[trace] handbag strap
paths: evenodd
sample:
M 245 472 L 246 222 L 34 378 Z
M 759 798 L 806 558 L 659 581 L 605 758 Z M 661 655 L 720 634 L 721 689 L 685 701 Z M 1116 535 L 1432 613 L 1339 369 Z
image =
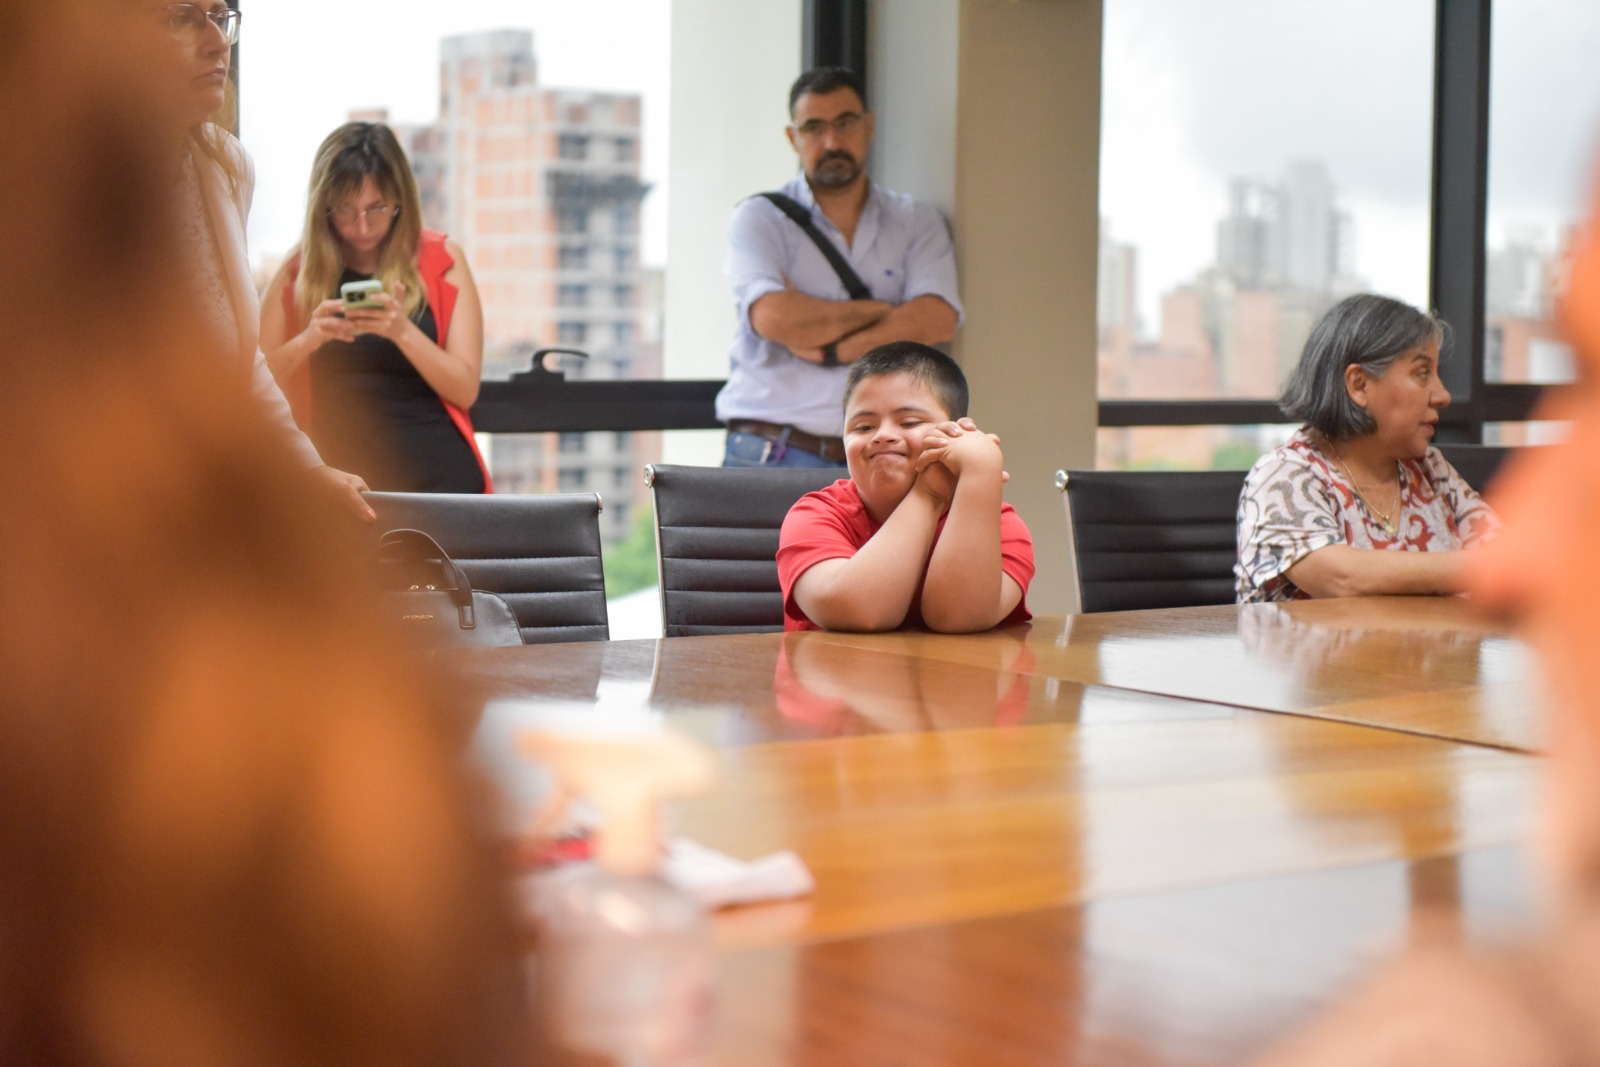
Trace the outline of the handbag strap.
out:
M 769 201 L 777 207 L 807 235 L 823 254 L 838 276 L 852 300 L 869 300 L 873 298 L 871 291 L 855 272 L 836 246 L 815 226 L 808 209 L 782 192 L 763 192 L 756 195 Z
M 458 612 L 460 627 L 464 629 L 475 629 L 476 621 L 471 588 L 462 569 L 438 544 L 431 536 L 417 529 L 390 529 L 379 538 L 379 560 L 403 563 L 438 563 L 445 583 L 435 588 L 439 591 L 447 593 Z

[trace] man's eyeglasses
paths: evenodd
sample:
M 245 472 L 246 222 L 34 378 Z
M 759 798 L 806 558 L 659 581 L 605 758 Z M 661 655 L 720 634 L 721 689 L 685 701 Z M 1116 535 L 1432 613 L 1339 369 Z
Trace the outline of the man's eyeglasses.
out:
M 793 128 L 798 135 L 808 140 L 820 137 L 830 128 L 838 135 L 848 135 L 859 127 L 864 117 L 861 113 L 847 112 L 831 120 L 811 119 Z
M 331 209 L 328 213 L 335 221 L 343 225 L 352 225 L 362 220 L 382 221 L 391 217 L 398 212 L 398 206 L 385 203 L 379 203 L 365 209 L 358 209 L 347 206 Z
M 173 35 L 186 42 L 197 42 L 206 33 L 208 21 L 219 30 L 229 45 L 237 44 L 239 37 L 242 12 L 230 9 L 207 10 L 191 3 L 166 4 L 166 13 L 169 27 Z

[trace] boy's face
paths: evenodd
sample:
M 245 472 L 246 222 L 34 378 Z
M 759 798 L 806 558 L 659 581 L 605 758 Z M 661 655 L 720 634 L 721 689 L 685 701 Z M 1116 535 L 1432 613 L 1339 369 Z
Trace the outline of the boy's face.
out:
M 915 463 L 927 434 L 951 418 L 927 384 L 906 374 L 898 373 L 865 378 L 847 399 L 844 439 L 849 472 L 874 520 L 884 521 L 911 489 L 917 477 Z

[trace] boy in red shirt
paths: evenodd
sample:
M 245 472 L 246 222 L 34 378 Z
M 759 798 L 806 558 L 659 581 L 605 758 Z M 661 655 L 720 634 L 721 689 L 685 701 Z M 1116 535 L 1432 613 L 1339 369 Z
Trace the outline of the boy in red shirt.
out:
M 937 349 L 915 342 L 897 342 L 877 347 L 852 365 L 846 388 L 844 441 L 850 478 L 801 498 L 785 517 L 777 556 L 787 630 L 819 629 L 865 631 L 923 628 L 943 632 L 972 632 L 1030 619 L 1024 596 L 1034 571 L 1031 539 L 1026 526 L 1000 495 L 1006 472 L 997 437 L 979 431 L 968 415 L 968 384 L 956 363 Z

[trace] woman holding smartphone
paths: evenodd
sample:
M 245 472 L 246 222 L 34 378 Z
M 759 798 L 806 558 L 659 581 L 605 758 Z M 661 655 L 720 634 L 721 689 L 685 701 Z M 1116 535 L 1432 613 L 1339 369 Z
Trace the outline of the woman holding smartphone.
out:
M 335 130 L 321 145 L 314 160 L 303 239 L 267 286 L 261 304 L 262 345 L 271 370 L 285 390 L 298 421 L 330 463 L 362 470 L 373 488 L 384 491 L 488 493 L 489 475 L 475 444 L 467 411 L 478 395 L 482 356 L 482 312 L 478 294 L 461 248 L 442 234 L 422 229 L 419 195 L 410 166 L 391 129 L 379 123 L 351 122 Z M 381 291 L 359 298 L 341 299 L 340 291 L 361 290 L 365 281 L 381 282 Z

